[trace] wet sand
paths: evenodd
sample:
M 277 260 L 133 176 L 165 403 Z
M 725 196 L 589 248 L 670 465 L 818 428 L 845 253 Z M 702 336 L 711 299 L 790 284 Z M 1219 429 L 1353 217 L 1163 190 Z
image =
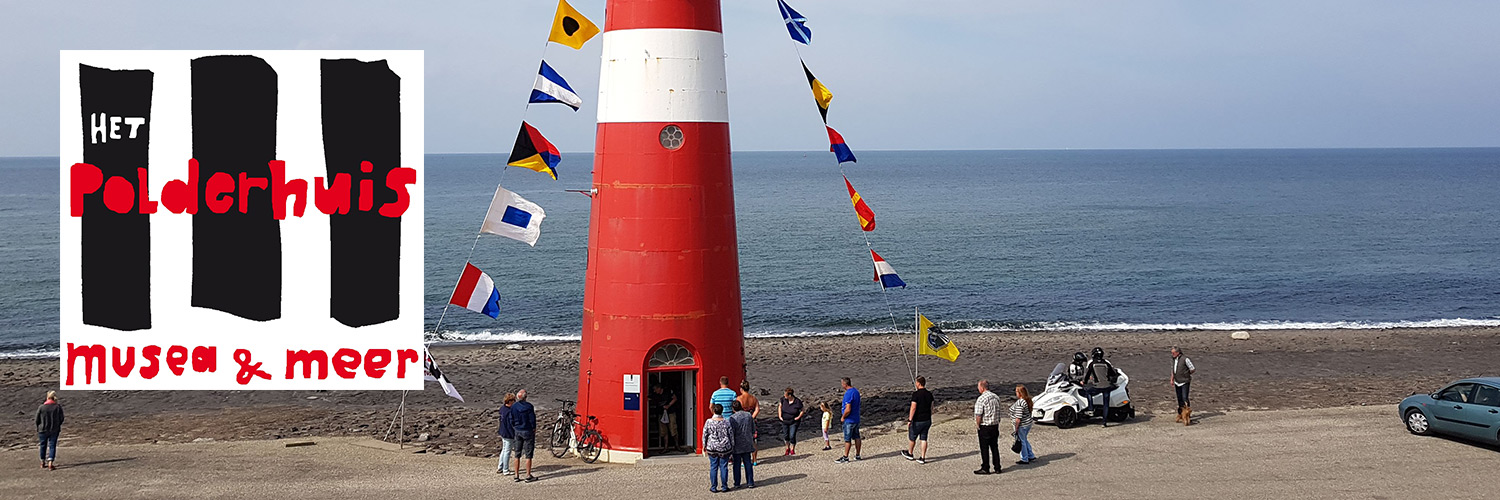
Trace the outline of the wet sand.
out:
M 1103 346 L 1112 362 L 1131 376 L 1131 396 L 1143 414 L 1171 414 L 1176 402 L 1167 380 L 1170 345 L 1180 345 L 1199 368 L 1193 386 L 1195 412 L 1200 415 L 1253 410 L 1275 410 L 1393 404 L 1412 392 L 1426 392 L 1456 378 L 1500 374 L 1500 328 L 1436 328 L 1428 329 L 1251 331 L 1251 340 L 1232 340 L 1226 331 L 961 333 L 952 336 L 963 352 L 957 364 L 928 356 L 919 365 L 940 403 L 939 413 L 961 416 L 972 409 L 973 381 L 987 377 L 999 388 L 1022 382 L 1037 392 L 1054 364 L 1067 361 L 1073 352 Z M 67 445 L 179 443 L 197 440 L 258 440 L 321 436 L 382 436 L 399 400 L 400 392 L 366 391 L 214 391 L 164 392 L 65 391 L 59 395 L 69 415 L 64 430 Z M 461 403 L 444 395 L 434 382 L 408 396 L 407 435 L 429 437 L 416 444 L 434 454 L 493 456 L 497 451 L 496 408 L 504 393 L 525 386 L 543 411 L 555 408 L 554 398 L 573 399 L 576 388 L 578 343 L 525 344 L 520 351 L 500 345 L 435 347 L 431 350 L 468 402 Z M 903 414 L 910 388 L 907 364 L 912 338 L 908 336 L 850 336 L 747 340 L 749 380 L 757 387 L 779 395 L 780 389 L 792 385 L 809 402 L 835 398 L 840 376 L 849 376 L 865 395 L 866 420 L 875 430 Z M 46 390 L 57 387 L 57 366 L 54 360 L 0 360 L 0 402 L 7 411 L 0 449 L 35 447 L 32 417 Z M 769 411 L 775 397 L 763 397 Z

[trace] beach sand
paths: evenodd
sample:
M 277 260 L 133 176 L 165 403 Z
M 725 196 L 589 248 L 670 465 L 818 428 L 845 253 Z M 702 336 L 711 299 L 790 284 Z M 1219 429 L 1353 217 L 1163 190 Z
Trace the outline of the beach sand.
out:
M 1103 346 L 1113 363 L 1131 376 L 1131 397 L 1143 415 L 1171 415 L 1176 405 L 1167 377 L 1170 366 L 1169 345 L 1180 345 L 1198 367 L 1193 386 L 1195 414 L 1206 418 L 1237 411 L 1301 409 L 1393 404 L 1413 392 L 1428 392 L 1456 378 L 1500 374 L 1500 328 L 1433 328 L 1429 329 L 1251 331 L 1251 340 L 1231 340 L 1227 331 L 962 333 L 951 335 L 963 353 L 956 364 L 928 355 L 919 364 L 945 415 L 962 416 L 971 411 L 976 379 L 987 378 L 999 389 L 1022 382 L 1036 392 L 1055 363 L 1068 361 L 1073 352 Z M 205 440 L 254 440 L 346 436 L 382 437 L 400 398 L 400 392 L 378 391 L 146 391 L 142 392 L 64 391 L 59 396 L 68 413 L 63 446 L 180 443 Z M 497 453 L 496 409 L 504 393 L 526 387 L 543 413 L 557 407 L 553 398 L 574 399 L 576 387 L 578 343 L 527 344 L 519 351 L 500 345 L 433 347 L 434 356 L 468 401 L 464 404 L 444 395 L 435 383 L 409 395 L 405 429 L 410 439 L 426 433 L 429 439 L 414 444 L 432 453 L 490 457 Z M 911 336 L 845 336 L 747 340 L 748 372 L 753 385 L 774 394 L 791 385 L 808 401 L 832 400 L 838 392 L 838 377 L 849 376 L 864 393 L 867 426 L 875 433 L 889 432 L 903 415 L 911 388 L 902 352 L 911 353 Z M 36 446 L 32 419 L 45 391 L 59 386 L 55 360 L 0 360 L 0 401 L 7 414 L 0 449 L 18 450 Z M 763 419 L 763 434 L 773 435 L 771 419 Z M 768 413 L 775 397 L 763 397 Z M 817 425 L 803 425 L 809 438 Z

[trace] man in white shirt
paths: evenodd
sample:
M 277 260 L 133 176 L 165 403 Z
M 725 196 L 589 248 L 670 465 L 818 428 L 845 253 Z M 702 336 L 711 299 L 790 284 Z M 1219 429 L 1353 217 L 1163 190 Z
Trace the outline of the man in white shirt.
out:
M 1195 371 L 1195 367 L 1189 358 L 1184 355 L 1179 347 L 1174 346 L 1170 349 L 1173 360 L 1173 367 L 1171 379 L 1176 394 L 1178 406 L 1177 422 L 1187 425 L 1191 425 L 1191 410 L 1189 396 L 1191 377 Z
M 988 388 L 988 380 L 981 380 L 976 383 L 980 395 L 976 400 L 974 412 L 976 427 L 980 445 L 980 453 L 983 465 L 973 473 L 980 475 L 992 474 L 990 466 L 992 460 L 994 465 L 993 473 L 997 474 L 1001 472 L 1001 465 L 998 444 L 1000 418 L 1001 420 L 1000 398 Z

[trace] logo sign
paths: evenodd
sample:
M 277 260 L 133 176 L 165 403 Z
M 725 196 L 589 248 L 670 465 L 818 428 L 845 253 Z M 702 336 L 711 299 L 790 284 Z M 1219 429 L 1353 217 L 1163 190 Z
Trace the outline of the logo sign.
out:
M 61 51 L 60 56 L 60 343 L 60 384 L 63 389 L 90 390 L 420 389 L 422 385 L 423 273 L 423 54 L 419 51 Z

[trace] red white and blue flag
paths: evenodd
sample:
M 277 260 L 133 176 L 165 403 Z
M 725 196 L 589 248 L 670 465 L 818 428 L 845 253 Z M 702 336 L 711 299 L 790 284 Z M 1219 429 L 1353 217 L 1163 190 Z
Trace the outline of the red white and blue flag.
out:
M 891 265 L 888 264 L 879 254 L 872 250 L 870 251 L 874 263 L 875 271 L 875 281 L 879 281 L 883 288 L 906 287 L 906 283 L 898 276 Z
M 490 277 L 470 263 L 466 263 L 465 268 L 457 285 L 450 299 L 450 304 L 463 307 L 470 310 L 484 314 L 493 318 L 498 318 L 498 303 L 500 299 L 499 293 Z

